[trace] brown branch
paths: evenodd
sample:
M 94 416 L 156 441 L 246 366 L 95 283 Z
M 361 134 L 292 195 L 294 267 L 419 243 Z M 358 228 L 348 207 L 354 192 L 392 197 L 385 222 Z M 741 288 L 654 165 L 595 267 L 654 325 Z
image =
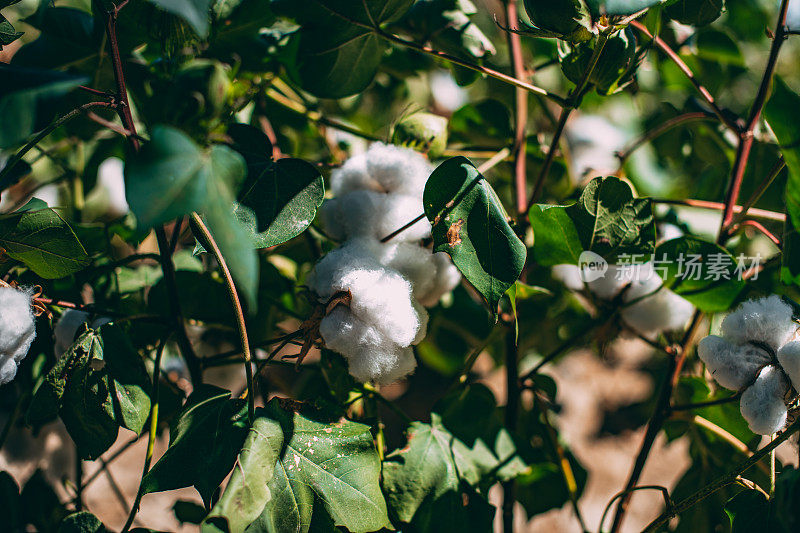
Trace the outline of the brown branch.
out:
M 653 203 L 672 205 L 678 205 L 696 208 L 709 209 L 721 211 L 725 210 L 725 203 L 691 199 L 670 199 L 654 198 Z M 786 214 L 760 209 L 750 208 L 747 213 L 753 217 L 780 222 L 786 221 Z M 741 213 L 745 210 L 740 205 L 736 205 L 732 208 L 734 213 Z
M 762 196 L 786 166 L 785 159 L 781 156 L 772 169 L 766 179 L 764 179 L 757 189 L 747 201 L 741 207 L 736 217 L 732 220 L 731 224 L 734 225 L 741 222 L 755 204 Z
M 783 247 L 782 240 L 769 230 L 765 226 L 759 222 L 754 220 L 745 220 L 732 226 L 729 231 L 729 235 L 732 235 L 744 227 L 751 227 L 759 231 L 765 236 L 776 246 L 780 249 Z
M 524 89 L 517 87 L 515 91 L 515 136 L 513 153 L 517 215 L 518 220 L 524 218 L 527 212 L 527 173 L 526 169 L 527 155 L 527 137 L 526 133 L 528 116 L 528 94 Z M 526 73 L 522 51 L 520 35 L 516 31 L 518 24 L 517 0 L 508 0 L 506 4 L 506 20 L 511 31 L 507 31 L 507 37 L 514 76 L 519 79 L 526 78 Z
M 678 67 L 685 75 L 711 108 L 720 121 L 737 134 L 742 131 L 741 126 L 736 122 L 730 119 L 730 111 L 723 111 L 717 104 L 714 98 L 710 93 L 697 79 L 694 74 L 688 66 L 672 48 L 658 36 L 653 36 L 645 26 L 637 21 L 632 21 L 630 25 L 654 41 L 657 47 L 663 51 Z
M 616 154 L 621 166 L 625 163 L 632 153 L 645 144 L 650 142 L 670 130 L 678 126 L 689 122 L 715 120 L 717 119 L 711 114 L 704 112 L 691 112 L 676 116 L 666 121 L 655 128 L 644 133 L 625 148 Z

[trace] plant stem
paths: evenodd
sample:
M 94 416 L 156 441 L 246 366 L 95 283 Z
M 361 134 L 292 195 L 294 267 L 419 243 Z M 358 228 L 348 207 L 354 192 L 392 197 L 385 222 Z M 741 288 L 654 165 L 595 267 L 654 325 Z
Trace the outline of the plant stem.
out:
M 741 207 L 737 212 L 736 209 L 737 205 L 733 208 L 738 215 L 734 217 L 731 223 L 732 226 L 742 221 L 751 209 L 771 185 L 785 167 L 786 166 L 785 159 L 781 156 L 772 169 L 766 179 L 764 179 L 757 189 L 747 201 Z
M 678 126 L 690 122 L 716 120 L 714 116 L 705 112 L 691 112 L 676 116 L 666 121 L 653 129 L 646 132 L 632 142 L 624 149 L 620 151 L 616 154 L 620 162 L 620 168 L 629 159 L 633 152 L 642 146 L 652 141 L 665 133 Z
M 119 103 L 117 110 L 124 127 L 133 134 L 127 137 L 134 150 L 138 151 L 140 145 L 133 119 L 131 114 L 124 74 L 116 31 L 116 21 L 119 10 L 126 4 L 122 3 L 121 5 L 106 12 L 105 23 L 106 21 L 106 34 L 111 51 L 112 68 L 113 68 L 117 92 L 116 97 Z
M 667 376 L 662 385 L 653 414 L 648 423 L 643 441 L 634 463 L 631 473 L 624 489 L 625 493 L 620 499 L 615 515 L 611 533 L 619 532 L 629 504 L 633 488 L 636 487 L 652 447 L 658 434 L 662 428 L 669 415 L 669 407 L 673 390 L 678 382 L 683 365 L 691 345 L 694 335 L 702 321 L 702 315 L 701 311 L 696 311 L 690 325 L 685 334 L 680 348 L 677 353 L 670 357 Z
M 780 249 L 782 249 L 782 240 L 760 223 L 754 220 L 745 220 L 737 224 L 732 225 L 728 231 L 729 236 L 735 234 L 738 230 L 748 226 L 756 229 L 769 239 L 772 243 Z
M 689 80 L 713 111 L 720 121 L 737 134 L 742 131 L 742 127 L 735 121 L 730 118 L 732 114 L 730 111 L 723 111 L 717 104 L 714 98 L 710 93 L 697 79 L 694 74 L 688 66 L 672 48 L 658 36 L 653 36 L 645 26 L 637 21 L 632 21 L 630 25 L 645 35 L 653 40 L 657 47 L 663 51 L 678 67 Z
M 602 533 L 606 517 L 613 504 L 617 499 L 635 491 L 646 490 L 657 490 L 661 492 L 664 498 L 667 509 L 669 509 L 672 504 L 668 489 L 659 485 L 641 485 L 630 489 L 624 490 L 619 492 L 612 497 L 607 504 L 601 516 L 601 519 L 599 524 L 598 533 Z
M 5 183 L 6 176 L 8 176 L 13 168 L 20 162 L 28 151 L 29 151 L 51 133 L 80 114 L 87 112 L 90 108 L 98 107 L 113 108 L 115 104 L 108 102 L 95 101 L 83 104 L 65 114 L 54 121 L 40 132 L 17 152 L 15 155 L 10 158 L 0 173 L 0 190 L 3 190 L 8 184 Z
M 138 512 L 143 495 L 143 480 L 149 471 L 153 456 L 158 424 L 159 404 L 159 383 L 161 360 L 169 335 L 168 333 L 162 340 L 156 352 L 152 381 L 151 403 L 149 416 L 150 422 L 148 441 L 140 484 L 133 504 L 127 520 L 122 530 L 125 533 L 129 530 Z
M 692 199 L 683 199 L 679 200 L 669 199 L 654 198 L 653 202 L 658 204 L 677 205 L 722 211 L 726 208 L 724 203 Z M 786 221 L 786 214 L 760 209 L 750 208 L 747 213 L 753 217 L 782 222 Z M 732 208 L 734 213 L 741 213 L 745 210 L 740 205 L 736 205 Z
M 520 390 L 518 378 L 518 348 L 516 342 L 516 335 L 514 329 L 509 327 L 505 335 L 506 345 L 505 359 L 506 373 L 506 390 L 507 396 L 504 414 L 504 426 L 512 435 L 516 433 L 520 400 Z M 502 515 L 503 533 L 513 533 L 513 513 L 515 498 L 515 483 L 513 479 L 502 483 L 503 492 Z
M 730 484 L 735 483 L 741 474 L 756 464 L 800 429 L 800 419 L 791 425 L 780 434 L 769 444 L 754 454 L 727 474 L 719 478 L 673 506 L 645 527 L 642 532 L 656 532 L 672 518 L 687 510 L 706 498 Z
M 246 323 L 243 310 L 232 275 L 222 254 L 210 231 L 197 213 L 192 213 L 190 220 L 193 231 L 200 242 L 214 256 L 222 271 L 228 293 L 234 310 L 244 358 L 247 383 L 248 416 L 250 424 L 253 424 L 255 417 L 255 398 L 253 380 L 252 358 Z
M 526 133 L 528 116 L 528 95 L 526 89 L 515 87 L 515 133 L 513 154 L 514 158 L 514 168 L 517 216 L 518 220 L 524 217 L 527 212 L 527 173 L 526 169 L 527 155 L 527 137 Z M 518 25 L 518 13 L 517 0 L 507 0 L 506 5 L 506 18 L 507 26 L 512 31 L 507 31 L 507 38 L 513 72 L 516 79 L 524 79 L 526 75 L 522 51 L 520 35 L 514 31 Z

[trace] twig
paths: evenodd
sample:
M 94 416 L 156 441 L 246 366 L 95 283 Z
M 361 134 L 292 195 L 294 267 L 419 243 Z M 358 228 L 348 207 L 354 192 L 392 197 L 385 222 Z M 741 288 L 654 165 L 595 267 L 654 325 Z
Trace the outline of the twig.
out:
M 686 411 L 698 409 L 730 403 L 736 401 L 742 396 L 739 392 L 731 396 L 719 399 L 695 403 L 674 405 L 670 407 L 670 411 L 673 412 Z
M 672 505 L 668 489 L 659 485 L 641 485 L 618 492 L 608 502 L 601 516 L 598 533 L 602 533 L 606 517 L 614 502 L 621 497 L 636 491 L 645 490 L 657 490 L 662 493 L 665 503 L 666 508 L 670 509 Z
M 728 231 L 729 235 L 735 234 L 738 230 L 748 226 L 754 228 L 760 232 L 765 236 L 780 249 L 782 249 L 782 240 L 769 230 L 762 224 L 754 220 L 745 220 L 737 224 L 732 225 Z
M 692 199 L 668 199 L 654 198 L 653 202 L 658 204 L 677 205 L 722 211 L 726 208 L 724 203 Z M 750 208 L 747 213 L 753 217 L 780 222 L 786 221 L 786 214 L 755 208 Z M 736 204 L 733 208 L 733 213 L 741 213 L 744 211 L 742 206 Z
M 137 134 L 90 111 L 87 114 L 87 118 L 107 128 L 108 129 L 125 137 L 130 137 L 135 136 L 140 141 L 144 141 L 145 139 Z
M 737 210 L 734 211 L 738 214 L 733 219 L 731 223 L 732 226 L 742 221 L 746 215 L 750 212 L 752 207 L 761 197 L 780 174 L 786 165 L 784 157 L 782 155 L 772 169 L 766 179 L 764 179 L 748 200 Z
M 151 403 L 149 416 L 150 424 L 148 439 L 148 443 L 139 487 L 127 520 L 122 530 L 123 533 L 127 532 L 130 528 L 138 512 L 143 495 L 143 480 L 149 471 L 153 456 L 158 424 L 159 402 L 159 387 L 160 367 L 162 355 L 170 335 L 168 334 L 162 340 L 157 350 L 154 365 L 152 381 Z
M 667 510 L 643 529 L 644 533 L 657 531 L 672 518 L 687 510 L 714 493 L 731 484 L 736 482 L 741 474 L 756 464 L 800 429 L 800 420 L 798 420 L 781 433 L 766 446 L 756 452 L 752 456 L 728 473 L 676 504 L 672 508 Z
M 243 310 L 234 281 L 226 262 L 213 236 L 205 224 L 197 213 L 192 213 L 190 220 L 193 231 L 203 245 L 215 258 L 221 269 L 229 296 L 234 310 L 244 358 L 247 383 L 248 416 L 251 425 L 253 424 L 255 417 L 252 359 L 246 323 Z
M 526 169 L 527 155 L 527 137 L 526 133 L 528 116 L 528 95 L 525 89 L 519 87 L 515 89 L 515 129 L 514 148 L 513 152 L 517 215 L 518 220 L 524 218 L 527 212 L 527 173 Z M 518 80 L 526 77 L 526 73 L 522 51 L 520 34 L 516 33 L 518 22 L 518 15 L 517 0 L 507 0 L 506 5 L 506 21 L 510 31 L 506 31 L 513 73 Z
M 717 104 L 714 98 L 710 93 L 697 79 L 694 74 L 688 66 L 672 48 L 658 36 L 653 36 L 645 26 L 637 21 L 632 21 L 630 25 L 648 37 L 652 39 L 656 46 L 660 49 L 673 61 L 689 80 L 713 111 L 720 121 L 737 134 L 742 130 L 741 126 L 730 118 L 731 111 L 723 111 Z
M 678 126 L 690 122 L 716 120 L 714 115 L 704 112 L 691 112 L 676 116 L 668 120 L 656 127 L 646 132 L 632 142 L 625 148 L 616 154 L 621 166 L 629 159 L 633 152 L 642 146 L 652 141 L 665 133 Z

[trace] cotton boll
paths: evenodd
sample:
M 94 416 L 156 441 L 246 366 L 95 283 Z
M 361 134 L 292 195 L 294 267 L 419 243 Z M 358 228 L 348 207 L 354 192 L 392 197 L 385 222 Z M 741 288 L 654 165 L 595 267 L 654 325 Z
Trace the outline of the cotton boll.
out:
M 551 274 L 554 279 L 561 282 L 567 289 L 574 291 L 580 291 L 584 289 L 584 284 L 580 269 L 577 265 L 568 264 L 554 265 L 551 270 Z
M 348 358 L 349 373 L 357 380 L 363 382 L 372 381 L 380 385 L 385 385 L 395 382 L 409 374 L 416 368 L 416 361 L 410 348 L 401 348 L 390 344 L 386 346 L 374 349 L 363 349 L 354 356 Z
M 327 348 L 346 356 L 357 353 L 366 346 L 372 348 L 384 345 L 387 341 L 382 333 L 375 327 L 357 317 L 346 306 L 338 306 L 322 319 L 320 326 L 320 334 Z
M 622 309 L 621 316 L 625 323 L 638 332 L 646 335 L 656 333 L 660 331 L 672 331 L 682 329 L 691 317 L 694 309 L 691 303 L 668 289 L 662 288 L 658 292 Z
M 746 301 L 735 311 L 726 317 L 722 323 L 722 334 L 729 340 L 741 344 L 751 341 L 764 342 L 776 351 L 792 337 L 797 330 L 797 325 L 792 319 L 792 308 L 777 295 L 773 295 L 766 298 Z
M 18 366 L 17 361 L 12 357 L 4 355 L 0 355 L 0 385 L 6 384 L 12 381 L 16 375 Z
M 430 74 L 430 89 L 435 105 L 444 111 L 451 113 L 465 104 L 468 99 L 467 91 L 458 85 L 453 78 L 449 71 L 437 70 Z
M 75 340 L 75 336 L 78 330 L 81 326 L 89 321 L 90 314 L 78 310 L 68 309 L 61 315 L 54 328 L 54 350 L 56 357 L 60 357 L 71 347 Z
M 777 359 L 784 371 L 790 379 L 793 386 L 796 390 L 800 391 L 800 342 L 794 341 L 786 344 L 779 349 L 777 353 Z
M 698 357 L 703 361 L 717 383 L 730 390 L 740 390 L 752 382 L 761 367 L 769 363 L 770 359 L 769 355 L 762 350 L 752 345 L 736 345 L 719 336 L 709 335 L 700 341 L 697 348 Z
M 436 281 L 437 264 L 431 251 L 416 244 L 401 242 L 380 243 L 376 240 L 370 240 L 364 245 L 370 247 L 380 263 L 398 272 L 412 284 L 414 298 L 418 300 L 431 291 Z
M 626 134 L 612 124 L 605 117 L 594 115 L 580 115 L 568 123 L 565 133 L 570 149 L 571 165 L 576 175 L 582 176 L 591 171 L 601 175 L 615 172 L 619 165 L 619 160 L 616 156 L 617 152 L 625 146 Z
M 783 397 L 790 386 L 781 370 L 773 366 L 768 366 L 763 369 L 753 385 L 747 388 L 742 395 L 740 405 L 741 413 L 754 433 L 764 435 L 770 435 L 782 429 L 785 425 L 787 417 L 787 410 Z
M 589 291 L 601 299 L 606 300 L 610 300 L 617 296 L 624 287 L 630 283 L 634 278 L 634 268 L 630 265 L 609 265 L 608 269 L 602 276 L 595 280 L 587 281 L 586 285 Z
M 373 191 L 362 190 L 348 193 L 325 202 L 320 210 L 320 219 L 324 229 L 333 239 L 342 240 L 357 237 L 369 237 L 379 240 L 395 231 L 416 218 L 423 210 L 422 201 L 409 195 L 389 195 Z M 395 242 L 417 241 L 430 236 L 431 227 L 428 219 L 424 218 L 393 238 Z
M 367 154 L 363 153 L 352 157 L 345 162 L 340 168 L 333 170 L 330 180 L 330 188 L 333 193 L 337 197 L 350 192 L 361 190 L 371 190 L 381 192 L 381 186 L 377 181 L 369 176 L 367 165 Z
M 8 287 L 0 287 L 0 355 L 11 357 L 17 362 L 23 359 L 27 353 L 35 337 L 35 324 L 31 301 L 31 295 L 27 292 Z
M 367 168 L 369 176 L 378 182 L 385 192 L 412 195 L 421 201 L 426 181 L 432 172 L 433 167 L 424 156 L 413 149 L 380 143 L 373 143 L 367 153 Z
M 446 253 L 442 252 L 437 252 L 432 255 L 436 268 L 436 272 L 431 289 L 426 293 L 421 295 L 417 298 L 420 304 L 426 307 L 434 307 L 444 295 L 452 291 L 460 282 L 462 277 L 460 272 Z

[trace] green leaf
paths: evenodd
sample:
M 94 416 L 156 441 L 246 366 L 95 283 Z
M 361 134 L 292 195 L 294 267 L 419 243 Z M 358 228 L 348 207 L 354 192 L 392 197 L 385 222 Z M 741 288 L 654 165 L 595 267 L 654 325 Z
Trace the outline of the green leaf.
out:
M 99 519 L 91 513 L 86 511 L 82 511 L 71 514 L 63 520 L 58 529 L 58 533 L 104 533 L 108 531 Z
M 81 270 L 90 263 L 89 257 L 69 224 L 53 209 L 41 209 L 42 210 L 24 211 L 0 216 L 0 245 L 10 257 L 22 262 L 38 275 L 47 279 L 53 279 L 65 277 Z
M 370 84 L 387 49 L 386 41 L 374 32 L 381 25 L 396 21 L 412 6 L 414 0 L 315 0 L 303 2 L 295 2 L 291 0 L 280 0 L 273 3 L 275 10 L 295 17 L 302 26 L 298 34 L 297 56 L 292 65 L 287 65 L 290 75 L 305 89 L 319 97 L 330 98 L 340 98 L 360 92 Z
M 448 253 L 459 270 L 484 298 L 496 319 L 498 301 L 518 279 L 526 260 L 526 248 L 509 225 L 508 216 L 492 187 L 471 163 L 465 157 L 454 157 L 439 165 L 431 175 L 426 184 L 423 199 L 425 213 L 433 227 L 434 250 Z
M 303 232 L 311 223 L 316 215 L 316 211 L 324 199 L 324 181 L 318 170 L 308 162 L 299 159 L 287 158 L 272 162 L 271 153 L 272 147 L 267 137 L 254 127 L 241 124 L 234 124 L 228 130 L 228 134 L 234 141 L 233 148 L 243 156 L 247 164 L 248 176 L 239 194 L 240 203 L 252 209 L 257 219 L 258 247 L 262 248 L 284 243 Z
M 469 0 L 438 0 L 415 3 L 401 22 L 413 37 L 421 41 L 430 41 L 433 47 L 439 50 L 460 56 L 479 60 L 488 55 L 493 55 L 496 51 L 491 41 L 473 21 L 472 17 L 478 13 L 476 6 Z
M 567 263 L 578 264 L 578 258 L 583 251 L 593 251 L 613 264 L 620 255 L 644 254 L 649 257 L 655 249 L 655 226 L 653 220 L 651 199 L 633 197 L 633 192 L 628 184 L 616 177 L 596 178 L 589 183 L 576 203 L 569 206 L 533 205 L 529 214 L 534 234 L 534 256 L 537 262 L 545 266 Z
M 727 311 L 745 286 L 745 282 L 740 279 L 741 269 L 737 270 L 737 261 L 725 248 L 689 235 L 661 243 L 655 250 L 655 258 L 659 265 L 655 268 L 666 286 L 692 303 L 699 309 L 705 311 Z
M 230 391 L 210 385 L 202 385 L 194 391 L 170 427 L 170 441 L 168 449 L 143 479 L 142 490 L 144 494 L 193 486 L 197 489 L 207 506 L 213 494 L 231 470 L 247 434 L 246 411 L 246 401 L 230 398 Z
M 184 19 L 189 24 L 199 37 L 204 38 L 208 36 L 209 29 L 210 7 L 213 0 L 147 0 L 159 7 Z
M 725 6 L 725 0 L 678 0 L 677 2 L 665 8 L 665 13 L 672 19 L 684 24 L 698 26 L 704 26 L 709 24 L 720 17 Z
M 66 73 L 26 68 L 0 63 L 0 114 L 3 118 L 3 126 L 0 130 L 0 149 L 8 148 L 17 144 L 39 129 L 45 126 L 50 117 L 44 113 L 43 104 L 56 100 L 77 86 L 87 81 L 86 77 Z M 0 179 L 0 191 L 9 185 L 4 179 Z
M 533 33 L 541 32 L 543 37 L 556 37 L 573 42 L 587 41 L 591 36 L 592 21 L 586 5 L 580 0 L 557 0 L 549 2 L 541 2 L 541 0 L 524 0 L 525 9 L 534 25 L 527 30 Z
M 586 0 L 586 3 L 594 15 L 604 14 L 624 16 L 631 15 L 640 11 L 664 2 L 664 0 Z
M 16 31 L 11 23 L 0 14 L 0 50 L 2 50 L 4 46 L 10 44 L 16 40 L 24 34 Z
M 151 385 L 142 361 L 118 326 L 106 325 L 97 330 L 87 330 L 47 374 L 35 393 L 30 405 L 27 417 L 30 424 L 39 425 L 52 419 L 56 413 L 61 417 L 82 458 L 93 459 L 105 452 L 115 441 L 120 426 L 140 434 L 149 415 L 150 401 L 147 391 Z
M 243 531 L 260 516 L 268 501 L 274 497 L 268 486 L 273 476 L 283 446 L 283 433 L 279 423 L 263 415 L 263 410 L 259 410 L 258 416 L 248 434 L 237 459 L 232 476 L 223 494 L 206 519 L 202 529 L 203 533 L 216 531 L 233 532 Z
M 643 56 L 643 51 L 637 49 L 637 42 L 636 37 L 630 27 L 617 32 L 609 37 L 601 52 L 596 64 L 589 77 L 589 81 L 600 95 L 610 95 L 621 90 L 632 82 L 637 68 Z M 599 44 L 596 36 L 593 40 L 574 44 L 560 41 L 558 58 L 564 75 L 571 81 L 576 84 L 580 83 L 591 64 L 595 48 Z
M 764 115 L 770 127 L 776 135 L 789 170 L 789 177 L 786 187 L 786 201 L 787 211 L 795 228 L 800 227 L 800 112 L 800 95 L 792 91 L 780 77 L 775 77 L 773 84 L 773 92 L 764 109 Z
M 476 482 L 477 468 L 471 457 L 466 456 L 468 448 L 443 427 L 439 415 L 433 413 L 430 425 L 414 421 L 409 430 L 408 443 L 405 448 L 392 452 L 386 459 L 383 466 L 383 483 L 389 507 L 400 522 L 411 524 L 410 531 L 469 531 L 482 532 L 491 531 L 492 509 L 484 497 L 464 489 L 461 483 L 468 478 Z
M 251 526 L 251 531 L 288 532 L 308 532 L 313 519 L 328 515 L 334 524 L 356 533 L 365 533 L 391 527 L 387 514 L 386 504 L 379 485 L 380 463 L 369 427 L 342 419 L 332 423 L 298 412 L 296 403 L 274 398 L 266 408 L 266 415 L 279 423 L 284 435 L 283 449 L 268 487 L 271 497 L 260 516 Z
M 151 133 L 151 141 L 144 145 L 139 155 L 130 159 L 125 166 L 125 178 L 127 198 L 139 224 L 149 227 L 164 223 L 195 211 L 203 211 L 209 206 L 221 203 L 233 204 L 233 191 L 237 189 L 245 175 L 244 161 L 236 152 L 224 146 L 218 145 L 207 151 L 202 150 L 188 136 L 176 129 L 164 126 L 156 126 Z
M 238 189 L 245 176 L 246 168 L 243 158 L 227 146 L 215 145 L 209 150 L 203 150 L 181 131 L 165 126 L 158 126 L 153 129 L 150 142 L 145 145 L 137 157 L 132 158 L 125 166 L 125 178 L 127 198 L 132 211 L 141 225 L 150 227 L 196 211 L 202 214 L 237 283 L 237 288 L 245 295 L 251 312 L 256 308 L 256 293 L 258 285 L 258 263 L 245 229 L 233 213 L 234 191 Z
M 458 143 L 494 146 L 500 147 L 512 142 L 514 133 L 513 131 L 510 112 L 506 106 L 497 100 L 489 99 L 473 103 L 469 103 L 456 110 L 449 123 L 451 141 Z
M 731 529 L 731 533 L 747 533 L 757 531 L 764 531 L 766 524 L 769 520 L 769 503 L 766 497 L 760 491 L 747 489 L 740 492 L 725 504 L 725 511 L 730 520 Z

